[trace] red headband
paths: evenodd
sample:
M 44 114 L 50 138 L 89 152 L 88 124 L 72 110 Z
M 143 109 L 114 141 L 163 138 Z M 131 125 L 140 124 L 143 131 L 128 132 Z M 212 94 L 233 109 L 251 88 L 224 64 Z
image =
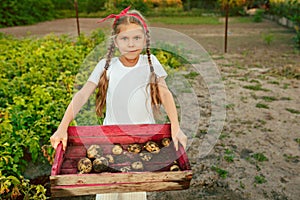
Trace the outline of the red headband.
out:
M 138 19 L 142 24 L 146 32 L 148 31 L 147 25 L 146 24 L 144 20 L 137 14 L 131 13 L 127 13 L 130 8 L 130 6 L 128 6 L 128 7 L 121 11 L 120 14 L 112 14 L 108 16 L 107 17 L 102 19 L 99 21 L 97 22 L 100 23 L 106 21 L 106 20 L 111 18 L 115 18 L 113 25 L 115 25 L 116 21 L 120 18 L 124 16 L 132 16 Z

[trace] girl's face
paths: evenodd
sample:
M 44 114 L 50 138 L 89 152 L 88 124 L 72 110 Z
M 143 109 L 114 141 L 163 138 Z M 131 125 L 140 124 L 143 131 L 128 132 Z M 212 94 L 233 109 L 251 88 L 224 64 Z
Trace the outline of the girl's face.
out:
M 144 31 L 141 26 L 133 23 L 125 25 L 119 25 L 120 31 L 120 33 L 116 35 L 115 42 L 115 44 L 119 50 L 122 56 L 124 56 L 126 59 L 131 60 L 135 59 L 139 56 L 143 49 L 146 43 L 146 39 L 145 36 Z

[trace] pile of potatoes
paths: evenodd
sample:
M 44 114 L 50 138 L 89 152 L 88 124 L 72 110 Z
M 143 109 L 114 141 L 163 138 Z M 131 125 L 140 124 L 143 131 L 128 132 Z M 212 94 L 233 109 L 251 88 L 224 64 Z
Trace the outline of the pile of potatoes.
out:
M 119 172 L 142 171 L 144 168 L 144 162 L 148 162 L 152 159 L 155 154 L 159 154 L 161 150 L 160 146 L 164 147 L 169 147 L 171 143 L 170 138 L 164 138 L 160 141 L 161 145 L 156 142 L 152 141 L 147 141 L 144 145 L 135 143 L 128 145 L 127 149 L 123 149 L 123 147 L 119 144 L 114 144 L 111 149 L 111 154 L 104 154 L 102 149 L 100 145 L 95 144 L 90 146 L 87 150 L 86 157 L 79 160 L 77 164 L 78 172 L 82 174 L 94 172 L 94 173 L 109 172 Z M 180 169 L 176 161 L 170 166 L 170 171 L 179 171 Z M 125 166 L 122 166 L 117 169 L 111 165 L 118 163 L 129 163 Z

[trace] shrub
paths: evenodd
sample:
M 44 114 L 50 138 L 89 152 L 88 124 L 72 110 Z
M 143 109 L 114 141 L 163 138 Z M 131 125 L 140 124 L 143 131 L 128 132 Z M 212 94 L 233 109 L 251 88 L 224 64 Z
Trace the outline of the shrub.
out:
M 49 20 L 54 18 L 55 14 L 54 10 L 54 6 L 50 0 L 2 0 L 0 6 L 0 27 L 5 27 L 9 26 L 22 25 L 37 23 L 37 22 Z

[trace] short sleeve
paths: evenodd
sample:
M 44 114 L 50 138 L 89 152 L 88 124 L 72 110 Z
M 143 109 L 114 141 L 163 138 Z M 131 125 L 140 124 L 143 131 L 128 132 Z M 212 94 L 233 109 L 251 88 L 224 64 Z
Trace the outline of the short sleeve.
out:
M 164 77 L 164 78 L 168 76 L 166 75 L 168 75 L 163 67 L 159 61 L 156 57 L 157 56 L 151 55 L 151 58 L 154 69 L 155 74 L 159 77 Z
M 96 66 L 88 79 L 88 81 L 89 81 L 96 84 L 97 85 L 98 85 L 100 78 L 104 70 L 105 62 L 105 60 L 103 59 L 101 60 L 100 60 Z

